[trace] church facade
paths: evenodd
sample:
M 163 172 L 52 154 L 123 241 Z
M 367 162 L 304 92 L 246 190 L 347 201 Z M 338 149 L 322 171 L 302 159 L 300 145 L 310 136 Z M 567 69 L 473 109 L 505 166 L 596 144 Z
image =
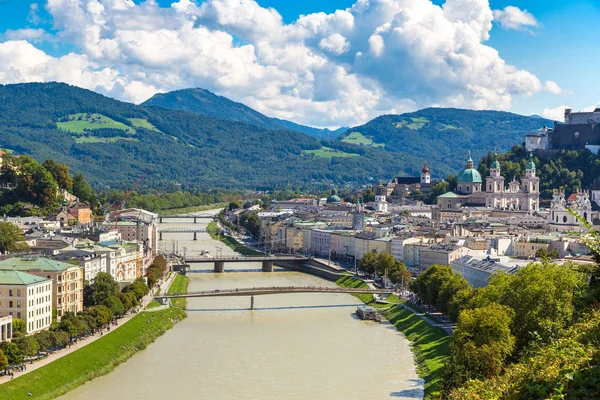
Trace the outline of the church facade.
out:
M 502 174 L 500 165 L 496 154 L 490 166 L 490 174 L 485 179 L 485 185 L 479 172 L 474 166 L 473 161 L 469 155 L 465 167 L 457 176 L 456 193 L 450 192 L 438 197 L 437 203 L 439 208 L 448 210 L 463 207 L 484 207 L 490 209 L 513 211 L 523 211 L 531 213 L 539 211 L 539 179 L 536 175 L 536 166 L 530 153 L 526 166 L 525 176 L 521 177 L 521 182 L 514 179 L 506 185 L 505 178 Z

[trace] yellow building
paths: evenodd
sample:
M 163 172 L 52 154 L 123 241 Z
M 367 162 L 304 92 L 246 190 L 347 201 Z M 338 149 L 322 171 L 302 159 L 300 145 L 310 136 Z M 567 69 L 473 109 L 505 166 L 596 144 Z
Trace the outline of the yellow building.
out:
M 84 270 L 80 266 L 35 256 L 24 256 L 22 257 L 15 257 L 0 261 L 0 270 L 19 271 L 45 278 L 52 279 L 52 307 L 57 309 L 57 316 L 60 318 L 66 312 L 71 312 L 75 313 L 83 311 L 83 300 Z
M 521 240 L 516 242 L 515 241 L 514 254 L 515 256 L 521 258 L 534 258 L 538 250 L 542 249 L 548 249 L 551 243 L 546 241 L 540 240 L 531 241 L 525 240 Z

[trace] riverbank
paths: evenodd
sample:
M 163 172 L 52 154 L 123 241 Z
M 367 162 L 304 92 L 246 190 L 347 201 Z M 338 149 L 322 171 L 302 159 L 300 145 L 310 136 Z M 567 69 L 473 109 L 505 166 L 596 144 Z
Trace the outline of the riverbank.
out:
M 125 361 L 163 334 L 186 316 L 185 312 L 177 307 L 153 312 L 141 312 L 114 332 L 105 335 L 96 341 L 43 367 L 6 383 L 1 386 L 0 393 L 0 400 L 16 400 L 29 398 L 28 393 L 37 399 L 52 399 L 68 392 L 90 380 L 111 372 L 116 366 Z
M 221 209 L 227 206 L 229 203 L 223 202 L 225 203 L 215 203 L 206 205 L 186 207 L 171 209 L 160 210 L 156 213 L 164 215 L 171 215 L 191 213 L 195 212 L 211 210 L 217 209 Z
M 187 293 L 189 282 L 189 277 L 179 274 L 178 273 L 173 282 L 167 292 L 167 296 L 175 293 Z M 171 306 L 184 309 L 187 304 L 187 300 L 184 298 L 177 298 L 175 299 L 171 299 Z
M 374 303 L 372 295 L 366 294 L 353 295 L 362 301 L 382 310 L 382 315 L 393 325 L 406 336 L 411 343 L 418 374 L 424 381 L 424 399 L 431 399 L 439 396 L 445 371 L 445 362 L 450 352 L 449 347 L 451 339 L 442 328 L 434 327 L 401 305 L 384 305 Z M 336 283 L 341 287 L 352 288 L 368 288 L 367 284 L 351 276 L 347 276 L 339 279 Z
M 264 255 L 264 253 L 259 252 L 252 249 L 248 248 L 242 244 L 232 237 L 227 235 L 219 235 L 218 233 L 219 229 L 216 222 L 212 221 L 213 222 L 209 223 L 206 229 L 212 239 L 216 240 L 221 242 L 236 252 L 244 256 Z

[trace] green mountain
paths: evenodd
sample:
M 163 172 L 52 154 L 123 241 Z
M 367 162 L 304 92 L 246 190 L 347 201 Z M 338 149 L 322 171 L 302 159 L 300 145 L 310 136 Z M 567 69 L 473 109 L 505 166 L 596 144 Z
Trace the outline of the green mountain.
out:
M 144 186 L 166 189 L 179 187 L 208 189 L 215 187 L 265 189 L 280 187 L 300 188 L 322 184 L 354 182 L 358 183 L 415 171 L 415 166 L 422 165 L 422 159 L 412 156 L 397 159 L 391 154 L 376 148 L 352 145 L 341 142 L 320 142 L 314 137 L 290 130 L 274 130 L 254 125 L 157 107 L 140 106 L 115 100 L 90 91 L 60 83 L 29 83 L 31 84 L 0 85 L 0 148 L 6 148 L 18 154 L 29 154 L 40 162 L 51 159 L 64 163 L 75 173 L 80 172 L 97 188 L 115 187 L 129 188 L 151 164 L 154 168 L 144 181 Z
M 293 130 L 311 135 L 320 138 L 332 138 L 347 128 L 343 128 L 333 131 L 305 126 L 289 121 L 268 117 L 241 103 L 233 101 L 225 97 L 217 95 L 207 90 L 199 88 L 185 89 L 163 93 L 156 94 L 141 105 L 149 106 L 153 106 L 176 110 L 185 111 L 202 115 L 207 115 L 228 120 L 248 123 L 265 128 L 278 130 L 285 129 Z
M 370 147 L 380 147 L 392 153 L 419 155 L 429 161 L 435 160 L 454 170 L 462 168 L 470 150 L 473 159 L 478 160 L 491 151 L 506 152 L 514 145 L 524 143 L 526 133 L 534 132 L 545 125 L 552 126 L 552 121 L 538 117 L 526 116 L 500 111 L 481 111 L 447 108 L 428 108 L 419 111 L 397 115 L 385 115 L 375 118 L 364 125 L 348 129 L 337 138 L 342 141 Z M 433 173 L 438 175 L 434 168 Z

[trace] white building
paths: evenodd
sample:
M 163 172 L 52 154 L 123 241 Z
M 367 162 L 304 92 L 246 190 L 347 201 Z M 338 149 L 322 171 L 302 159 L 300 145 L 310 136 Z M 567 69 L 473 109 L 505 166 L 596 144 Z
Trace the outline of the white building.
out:
M 376 195 L 375 198 L 376 208 L 377 212 L 387 213 L 388 211 L 388 204 L 385 195 Z
M 412 243 L 419 243 L 422 239 L 411 237 L 397 236 L 391 239 L 391 253 L 396 260 L 404 262 L 404 245 Z
M 310 232 L 310 248 L 313 253 L 320 256 L 328 256 L 330 251 L 331 231 L 322 229 L 312 229 Z
M 52 322 L 52 307 L 53 285 L 52 279 L 38 276 L 19 271 L 9 270 L 0 270 L 0 315 L 7 315 L 21 319 L 25 322 L 25 329 L 27 334 L 34 333 L 48 328 Z
M 459 274 L 474 288 L 478 288 L 487 286 L 490 276 L 498 272 L 502 272 L 510 274 L 515 273 L 519 268 L 519 264 L 506 265 L 501 263 L 499 259 L 494 260 L 490 258 L 482 259 L 478 259 L 470 255 L 466 255 L 451 262 L 450 265 L 454 272 Z M 523 265 L 528 263 L 520 263 Z
M 91 283 L 95 278 L 99 272 L 107 272 L 108 260 L 108 252 L 95 252 L 92 247 L 88 249 L 82 248 L 71 249 L 73 250 L 58 251 L 58 254 L 49 257 L 56 260 L 67 262 L 72 261 L 77 261 L 80 266 L 84 268 L 85 280 Z
M 554 190 L 550 210 L 550 221 L 548 225 L 551 230 L 558 231 L 577 231 L 581 232 L 587 230 L 568 209 L 578 214 L 590 224 L 592 223 L 592 209 L 589 192 L 585 191 L 579 191 L 573 194 L 566 200 L 564 190 Z
M 9 315 L 7 316 L 0 317 L 0 342 L 6 341 L 10 341 L 12 337 L 13 332 L 12 331 L 12 316 Z

